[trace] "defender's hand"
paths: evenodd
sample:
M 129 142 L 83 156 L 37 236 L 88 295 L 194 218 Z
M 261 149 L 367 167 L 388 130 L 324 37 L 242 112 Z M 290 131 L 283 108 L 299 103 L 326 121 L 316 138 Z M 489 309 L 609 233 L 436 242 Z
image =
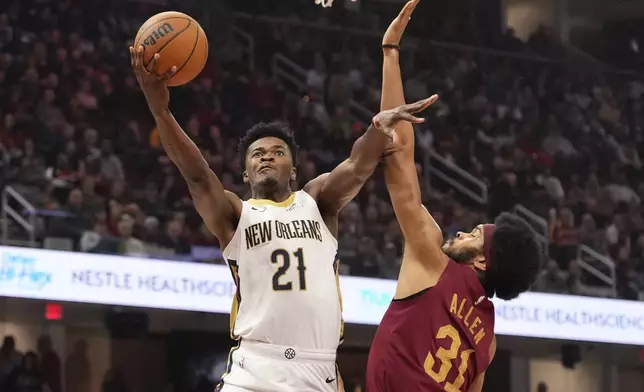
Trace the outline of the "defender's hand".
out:
M 411 18 L 411 15 L 416 7 L 420 0 L 412 0 L 408 1 L 401 11 L 399 15 L 394 19 L 386 31 L 383 38 L 382 44 L 399 45 L 403 34 Z
M 429 98 L 410 104 L 403 105 L 393 109 L 382 111 L 373 118 L 373 126 L 377 129 L 385 133 L 392 138 L 392 142 L 396 143 L 397 139 L 395 128 L 398 122 L 403 121 L 407 121 L 413 124 L 422 123 L 426 119 L 414 116 L 414 114 L 422 111 L 437 101 L 439 95 L 434 95 Z
M 170 71 L 162 75 L 158 75 L 157 64 L 161 54 L 156 53 L 148 65 L 147 70 L 144 64 L 144 47 L 140 46 L 136 49 L 130 46 L 131 61 L 131 65 L 134 71 L 139 85 L 148 103 L 149 108 L 153 114 L 158 114 L 169 108 L 169 92 L 167 86 L 167 82 L 177 71 L 177 67 L 173 66 Z

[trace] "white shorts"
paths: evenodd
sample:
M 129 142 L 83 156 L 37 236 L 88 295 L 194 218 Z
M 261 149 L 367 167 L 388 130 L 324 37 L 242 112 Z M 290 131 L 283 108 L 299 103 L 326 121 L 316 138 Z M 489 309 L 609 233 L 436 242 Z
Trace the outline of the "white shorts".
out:
M 239 346 L 232 349 L 228 361 L 227 372 L 223 377 L 217 391 L 226 392 L 337 392 L 338 388 L 336 361 L 336 352 L 315 352 L 256 342 L 243 341 Z

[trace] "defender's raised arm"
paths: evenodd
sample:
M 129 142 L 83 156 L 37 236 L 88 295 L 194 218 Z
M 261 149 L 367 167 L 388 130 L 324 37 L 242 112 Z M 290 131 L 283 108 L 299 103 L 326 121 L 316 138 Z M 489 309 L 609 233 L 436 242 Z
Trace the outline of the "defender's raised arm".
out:
M 436 272 L 441 273 L 447 260 L 440 250 L 443 238 L 441 230 L 422 204 L 419 184 L 414 157 L 414 131 L 411 123 L 403 121 L 397 124 L 396 131 L 400 141 L 401 148 L 386 158 L 385 165 L 385 177 L 387 186 L 396 215 L 405 239 L 405 258 L 428 264 L 430 268 Z M 383 38 L 383 84 L 381 102 L 381 110 L 387 110 L 405 103 L 399 60 L 399 45 L 404 31 L 419 0 L 412 0 L 407 3 L 398 16 L 390 25 Z
M 329 173 L 324 174 L 311 181 L 304 189 L 311 194 L 315 194 L 321 210 L 325 216 L 337 216 L 338 212 L 354 198 L 368 179 L 374 172 L 386 148 L 389 143 L 398 144 L 398 137 L 395 131 L 396 125 L 401 122 L 422 123 L 424 119 L 415 117 L 414 114 L 423 110 L 435 102 L 438 97 L 434 96 L 408 105 L 400 105 L 389 110 L 385 110 L 376 115 L 368 129 L 354 144 L 349 158 L 341 163 Z

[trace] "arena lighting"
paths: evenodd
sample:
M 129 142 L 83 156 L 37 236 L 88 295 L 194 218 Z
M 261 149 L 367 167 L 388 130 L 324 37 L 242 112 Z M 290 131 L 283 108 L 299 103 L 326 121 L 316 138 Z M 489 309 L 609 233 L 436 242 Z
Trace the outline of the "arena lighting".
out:
M 51 321 L 60 320 L 63 318 L 63 308 L 61 304 L 55 303 L 47 303 L 45 307 L 45 318 L 48 320 L 53 320 Z
M 235 286 L 228 268 L 221 265 L 102 255 L 0 246 L 0 296 L 42 300 L 55 302 L 63 301 L 121 306 L 228 314 L 235 291 Z M 493 299 L 496 314 L 495 333 L 502 335 L 590 342 L 625 344 L 644 347 L 644 302 L 528 292 L 511 301 Z M 396 282 L 392 280 L 342 276 L 340 282 L 342 292 L 345 323 L 376 325 L 380 322 L 396 290 Z

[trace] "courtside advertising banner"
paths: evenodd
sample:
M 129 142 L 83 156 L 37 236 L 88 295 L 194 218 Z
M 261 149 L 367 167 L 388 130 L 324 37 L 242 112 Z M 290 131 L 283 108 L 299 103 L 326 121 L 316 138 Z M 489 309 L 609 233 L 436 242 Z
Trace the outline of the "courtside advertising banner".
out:
M 229 270 L 226 266 L 183 262 L 8 247 L 0 247 L 0 296 L 9 297 L 166 309 L 220 313 L 229 313 L 235 287 Z M 536 293 L 529 292 L 512 301 L 494 300 L 496 311 L 495 333 L 503 335 L 639 345 L 644 345 L 644 303 L 631 301 Z M 353 277 L 341 277 L 345 321 L 349 323 L 378 325 L 394 294 L 396 281 Z

